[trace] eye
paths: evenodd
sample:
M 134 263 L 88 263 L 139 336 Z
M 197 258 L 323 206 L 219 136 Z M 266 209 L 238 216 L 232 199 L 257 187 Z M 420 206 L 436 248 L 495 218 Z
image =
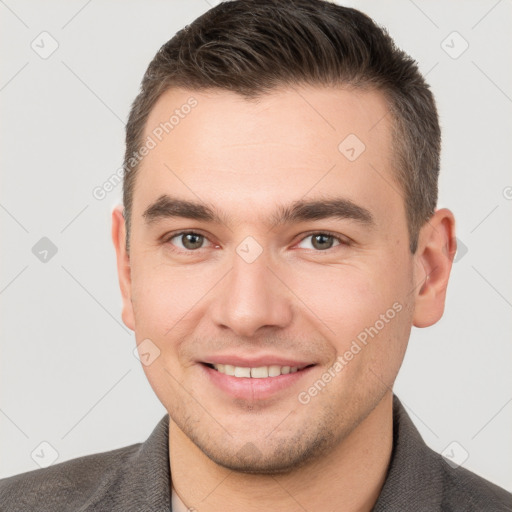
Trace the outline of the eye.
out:
M 165 240 L 166 243 L 170 243 L 177 246 L 177 247 L 185 252 L 192 252 L 198 249 L 201 249 L 203 244 L 207 239 L 205 236 L 195 232 L 188 231 L 186 232 L 181 232 L 173 234 Z M 177 239 L 178 243 L 171 242 L 175 239 Z
M 194 252 L 200 249 L 204 248 L 204 243 L 209 241 L 207 237 L 199 233 L 191 231 L 184 231 L 172 234 L 163 241 L 173 246 L 180 252 Z M 310 247 L 301 247 L 307 249 L 311 248 L 317 252 L 325 252 L 335 247 L 342 245 L 346 246 L 351 245 L 349 241 L 339 236 L 329 232 L 317 232 L 308 235 L 301 240 L 299 245 L 305 243 L 306 240 L 311 239 Z
M 326 251 L 334 247 L 341 245 L 349 245 L 349 242 L 342 238 L 331 233 L 327 232 L 318 232 L 309 235 L 302 239 L 301 242 L 302 243 L 306 240 L 311 238 L 311 245 L 315 250 L 320 251 Z M 338 242 L 334 245 L 333 245 L 335 241 Z

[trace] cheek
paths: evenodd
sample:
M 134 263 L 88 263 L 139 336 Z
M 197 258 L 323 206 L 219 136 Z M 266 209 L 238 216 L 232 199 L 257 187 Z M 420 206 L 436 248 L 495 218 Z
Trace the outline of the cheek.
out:
M 138 261 L 132 267 L 132 299 L 137 331 L 141 332 L 147 330 L 157 337 L 165 336 L 191 311 L 208 289 L 209 283 L 207 276 L 198 267 L 185 269 L 163 264 L 151 264 L 149 256 L 144 262 Z
M 358 268 L 347 265 L 311 265 L 307 272 L 288 274 L 287 282 L 300 300 L 302 310 L 311 320 L 316 325 L 325 327 L 325 334 L 328 339 L 335 339 L 343 342 L 356 335 L 360 330 L 376 321 L 380 313 L 384 313 L 393 303 L 385 283 L 379 282 L 379 278 L 373 274 L 366 268 Z
M 144 278 L 144 279 L 133 278 L 132 283 L 132 300 L 134 312 L 136 328 L 136 332 L 146 337 L 157 336 L 162 336 L 170 326 L 174 317 L 173 313 L 180 304 L 175 294 L 162 281 Z
M 296 278 L 291 286 L 307 307 L 301 307 L 302 314 L 307 315 L 312 326 L 321 331 L 336 353 L 334 357 L 341 358 L 344 366 L 343 378 L 339 379 L 340 386 L 343 381 L 371 382 L 381 379 L 386 382 L 390 382 L 396 374 L 403 358 L 409 336 L 412 316 L 411 308 L 410 279 L 405 271 L 407 266 L 389 265 L 382 259 L 379 264 L 371 267 L 337 266 L 319 266 L 304 273 L 300 279 Z M 379 382 L 374 383 L 380 387 Z

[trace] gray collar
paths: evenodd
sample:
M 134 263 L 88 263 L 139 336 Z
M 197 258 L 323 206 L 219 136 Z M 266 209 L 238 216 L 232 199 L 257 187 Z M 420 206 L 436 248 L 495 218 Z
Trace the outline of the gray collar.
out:
M 448 465 L 441 456 L 429 448 L 424 442 L 398 398 L 394 394 L 393 401 L 393 451 L 385 483 L 372 512 L 382 512 L 412 510 L 419 512 L 426 512 L 454 510 L 494 510 L 512 510 L 506 503 L 510 503 L 511 494 L 462 468 L 455 469 Z M 168 445 L 169 417 L 167 413 L 160 421 L 146 441 L 134 449 L 123 465 L 127 468 L 116 475 L 115 486 L 110 482 L 105 483 L 108 487 L 107 493 L 116 504 L 118 495 L 124 496 L 125 511 L 167 512 L 171 510 L 171 493 Z M 84 509 L 88 512 L 95 511 L 94 507 Z

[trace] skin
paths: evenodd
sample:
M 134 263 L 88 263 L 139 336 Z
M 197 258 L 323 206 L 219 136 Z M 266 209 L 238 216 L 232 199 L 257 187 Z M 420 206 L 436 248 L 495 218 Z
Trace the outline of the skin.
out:
M 412 326 L 425 327 L 436 323 L 443 314 L 447 284 L 455 251 L 453 214 L 442 208 L 421 229 L 417 253 L 410 253 L 404 204 L 392 171 L 390 118 L 381 92 L 314 87 L 282 88 L 251 102 L 227 91 L 168 90 L 158 101 L 147 120 L 146 136 L 193 95 L 199 105 L 142 160 L 134 195 L 129 255 L 125 248 L 125 227 L 121 206 L 112 211 L 112 229 L 123 301 L 123 322 L 135 332 L 137 344 L 148 338 L 161 352 L 151 364 L 143 367 L 150 384 L 170 416 L 169 449 L 172 484 L 185 504 L 198 510 L 324 510 L 371 511 L 384 482 L 392 448 L 392 387 L 405 353 Z M 276 354 L 312 362 L 316 365 L 293 385 L 267 399 L 235 399 L 210 383 L 201 364 L 209 355 L 234 353 L 247 355 Z M 321 219 L 269 228 L 267 222 L 277 207 L 297 200 L 341 196 L 371 211 L 374 227 L 349 219 Z M 218 224 L 181 218 L 168 218 L 147 224 L 142 213 L 164 193 L 206 203 L 229 215 L 229 223 Z M 354 339 L 397 302 L 402 308 L 307 405 L 299 402 L 298 394 L 308 389 L 349 349 Z M 349 161 L 337 148 L 348 134 L 355 134 L 367 147 L 355 161 Z M 235 249 L 249 235 L 264 249 L 260 256 L 249 265 Z M 312 235 L 328 231 L 351 243 L 347 246 L 334 239 L 330 248 L 315 247 Z M 187 240 L 171 234 L 188 229 L 206 237 L 200 249 L 188 249 Z

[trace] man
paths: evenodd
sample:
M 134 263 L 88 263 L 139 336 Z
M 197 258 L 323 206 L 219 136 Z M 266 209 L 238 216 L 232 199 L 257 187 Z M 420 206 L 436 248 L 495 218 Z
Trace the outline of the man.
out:
M 442 317 L 455 246 L 454 217 L 448 209 L 436 209 L 441 135 L 433 96 L 412 59 L 394 46 L 389 36 L 362 13 L 319 0 L 242 0 L 222 3 L 193 22 L 162 47 L 147 70 L 127 124 L 123 207 L 113 210 L 112 229 L 122 295 L 124 323 L 134 331 L 147 379 L 168 412 L 145 443 L 77 459 L 0 481 L 1 510 L 159 511 L 168 510 L 229 511 L 234 510 L 385 511 L 512 510 L 511 494 L 464 469 L 452 467 L 425 445 L 392 389 L 406 349 L 412 325 L 427 328 Z

